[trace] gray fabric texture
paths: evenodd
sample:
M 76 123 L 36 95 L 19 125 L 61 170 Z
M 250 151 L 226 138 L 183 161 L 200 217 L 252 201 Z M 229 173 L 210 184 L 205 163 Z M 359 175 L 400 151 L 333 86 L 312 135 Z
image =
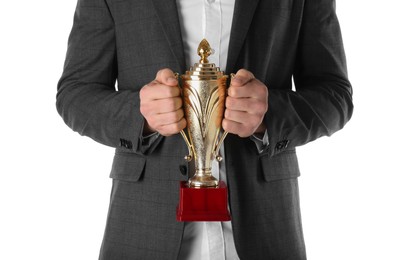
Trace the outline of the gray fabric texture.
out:
M 139 109 L 139 90 L 154 78 L 158 70 L 166 67 L 182 74 L 187 69 L 185 60 L 175 0 L 78 0 L 63 73 L 58 85 L 57 109 L 67 125 L 80 134 L 117 149 L 110 176 L 113 180 L 112 192 L 105 233 L 100 253 L 100 260 L 133 259 L 177 259 L 183 232 L 183 223 L 176 222 L 176 207 L 178 202 L 179 182 L 188 178 L 178 169 L 189 166 L 182 160 L 188 151 L 180 135 L 158 138 L 148 152 L 141 150 L 143 119 Z M 350 118 L 353 110 L 351 86 L 347 78 L 346 64 L 340 30 L 335 11 L 335 0 L 236 0 L 226 73 L 234 72 L 242 68 L 248 69 L 269 88 L 269 108 L 265 116 L 270 145 L 259 154 L 253 141 L 230 134 L 224 142 L 231 214 L 235 245 L 240 259 L 302 260 L 306 258 L 300 215 L 297 178 L 299 171 L 295 148 L 321 137 L 330 135 L 343 127 Z M 292 75 L 296 84 L 296 91 L 292 91 Z

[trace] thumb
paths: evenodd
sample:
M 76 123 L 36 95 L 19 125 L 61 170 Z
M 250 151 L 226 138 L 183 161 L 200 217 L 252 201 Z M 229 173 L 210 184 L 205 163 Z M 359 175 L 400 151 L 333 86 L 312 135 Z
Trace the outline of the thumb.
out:
M 166 69 L 159 70 L 156 75 L 156 80 L 160 83 L 170 86 L 176 86 L 178 83 L 177 79 L 175 78 L 174 73 L 171 69 L 165 68 Z
M 234 86 L 242 86 L 244 85 L 255 78 L 253 74 L 249 71 L 245 69 L 240 69 L 231 80 L 231 84 Z

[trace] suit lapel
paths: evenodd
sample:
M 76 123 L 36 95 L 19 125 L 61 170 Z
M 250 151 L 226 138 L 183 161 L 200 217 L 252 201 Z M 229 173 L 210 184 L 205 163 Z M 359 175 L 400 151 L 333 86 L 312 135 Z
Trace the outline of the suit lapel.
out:
M 238 56 L 240 52 L 245 39 L 249 28 L 259 0 L 236 0 L 233 18 L 229 45 L 227 67 L 226 71 L 229 72 L 234 69 Z
M 152 1 L 157 13 L 157 15 L 160 21 L 168 43 L 179 65 L 180 72 L 186 69 L 185 61 L 181 31 L 179 21 L 177 8 L 175 0 L 154 0 Z

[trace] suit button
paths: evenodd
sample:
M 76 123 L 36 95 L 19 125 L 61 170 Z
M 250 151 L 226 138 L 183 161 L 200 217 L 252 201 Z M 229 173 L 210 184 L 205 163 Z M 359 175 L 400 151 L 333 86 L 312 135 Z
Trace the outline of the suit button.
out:
M 289 141 L 290 140 L 283 140 L 281 141 L 280 141 L 276 144 L 275 149 L 276 151 L 280 151 L 288 147 Z
M 127 148 L 128 149 L 132 149 L 133 147 L 133 145 L 131 141 L 124 139 L 120 139 L 120 146 L 123 147 Z

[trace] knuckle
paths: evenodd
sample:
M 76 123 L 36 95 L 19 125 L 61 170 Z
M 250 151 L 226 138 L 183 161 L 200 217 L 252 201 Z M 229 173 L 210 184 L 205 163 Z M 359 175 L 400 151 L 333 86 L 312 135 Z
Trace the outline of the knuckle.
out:
M 174 98 L 175 105 L 175 109 L 179 109 L 182 108 L 182 99 L 179 97 L 175 97 L 177 98 Z
M 179 122 L 179 127 L 178 132 L 185 128 L 187 125 L 187 123 L 185 119 L 183 117 Z
M 240 133 L 240 129 L 237 125 L 237 123 L 231 122 L 229 124 L 229 132 L 231 132 L 231 133 L 239 135 Z
M 154 131 L 159 131 L 158 128 L 158 127 L 151 123 L 152 122 L 146 119 L 147 124 L 150 128 L 151 129 L 156 130 Z
M 139 95 L 141 100 L 144 99 L 145 99 L 147 89 L 148 85 L 143 86 L 140 90 Z
M 151 127 L 159 129 L 157 128 L 160 128 L 160 126 L 157 121 L 154 117 L 149 117 L 151 118 L 146 119 Z
M 171 134 L 165 130 L 162 130 L 157 132 L 161 133 L 160 134 L 166 137 L 171 136 Z
M 225 100 L 225 106 L 226 108 L 230 107 L 231 103 L 231 102 L 230 98 L 231 99 L 228 95 Z
M 179 124 L 177 123 L 172 124 L 168 125 L 168 131 L 170 134 L 174 134 L 178 132 L 179 132 Z
M 174 76 L 174 75 L 173 71 L 168 68 L 163 68 L 158 71 L 156 75 L 156 79 L 161 82 L 165 81 L 168 77 L 170 77 Z
M 164 136 L 168 136 L 170 135 L 165 126 L 160 126 L 156 128 L 156 129 L 160 134 Z
M 230 117 L 230 112 L 231 114 L 230 109 L 226 108 L 228 109 L 225 109 L 224 114 L 224 118 L 229 119 Z
M 250 136 L 251 135 L 251 131 L 249 127 L 244 127 L 246 126 L 242 127 L 242 131 L 240 131 L 238 135 L 243 138 L 246 137 Z
M 149 104 L 144 102 L 142 103 L 141 103 L 140 107 L 140 111 L 145 117 L 150 115 L 151 114 L 151 110 L 149 105 L 147 105 Z
M 140 106 L 140 111 L 142 115 L 146 117 L 147 114 L 146 107 L 143 105 Z
M 263 107 L 263 111 L 262 109 L 264 115 L 268 110 L 268 104 L 264 104 Z
M 153 87 L 158 83 L 157 80 L 154 80 L 145 85 L 142 89 L 144 89 L 145 92 L 151 91 L 152 86 Z
M 239 75 L 243 76 L 243 75 L 247 74 L 247 70 L 243 68 L 241 68 L 241 70 L 240 68 L 236 74 Z
M 234 99 L 230 97 L 227 97 L 226 102 L 226 107 L 229 108 L 233 107 L 234 105 Z
M 177 112 L 177 118 L 178 120 L 182 120 L 184 117 L 184 111 L 182 109 L 178 109 Z
M 266 113 L 266 112 L 268 108 L 268 103 L 266 102 L 258 102 L 258 111 L 263 114 Z
M 250 119 L 250 123 L 248 128 L 253 128 L 260 124 L 261 118 L 257 116 L 255 116 Z
M 157 71 L 156 75 L 156 79 L 158 79 L 162 77 L 160 76 L 164 73 L 164 69 L 161 69 Z
M 171 113 L 170 113 L 169 117 L 170 123 L 178 122 L 180 118 L 179 117 L 178 113 L 177 112 L 173 112 Z
M 160 69 L 156 74 L 156 80 L 161 81 L 162 78 L 164 73 L 164 69 Z
M 237 88 L 233 86 L 231 86 L 228 90 L 228 95 L 232 97 L 235 97 L 237 94 Z
M 246 78 L 254 78 L 254 75 L 249 71 L 245 69 L 241 69 L 236 73 Z
M 173 76 L 171 75 L 173 75 L 173 71 L 171 69 L 167 68 L 162 68 L 164 69 L 161 69 L 162 74 L 169 75 Z
M 263 85 L 260 89 L 259 87 L 260 90 L 259 91 L 262 97 L 265 97 L 266 100 L 268 96 L 268 91 L 267 87 Z
M 229 120 L 228 119 L 224 119 L 222 122 L 222 126 L 225 131 L 232 132 L 231 130 L 232 130 L 230 126 Z

